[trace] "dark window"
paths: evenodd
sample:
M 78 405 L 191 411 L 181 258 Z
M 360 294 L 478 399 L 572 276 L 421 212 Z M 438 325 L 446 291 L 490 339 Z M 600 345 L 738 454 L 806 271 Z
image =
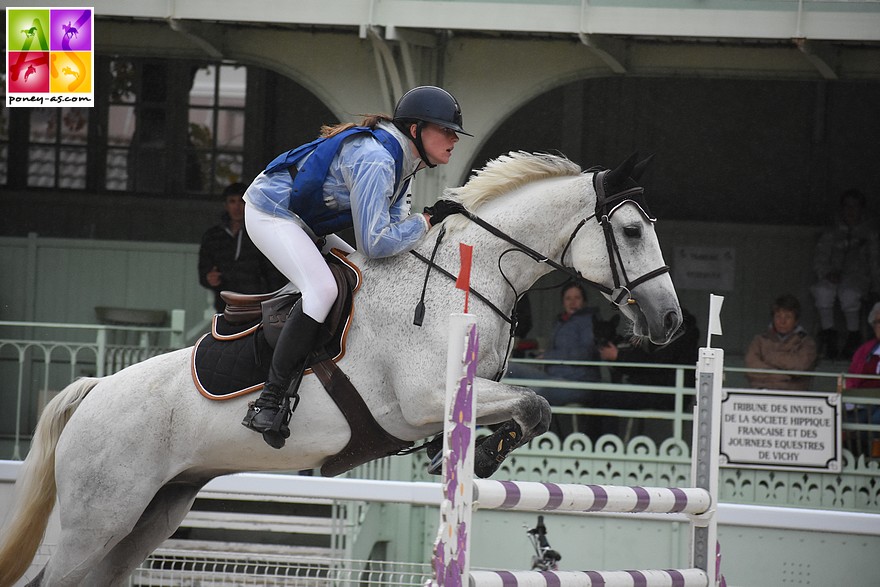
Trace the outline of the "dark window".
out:
M 30 109 L 28 150 L 27 187 L 65 188 L 70 189 L 86 189 L 88 127 L 91 108 L 36 108 Z
M 238 180 L 242 176 L 245 121 L 245 103 L 247 82 L 246 68 L 230 64 L 211 64 L 199 68 L 195 73 L 189 97 L 188 165 L 187 188 L 193 191 L 219 193 L 228 184 Z
M 201 63 L 189 61 L 114 57 L 98 57 L 96 61 L 96 88 L 106 88 L 96 99 L 95 108 L 0 108 L 0 185 L 13 187 L 66 189 L 181 196 L 204 197 L 219 193 L 228 183 L 242 180 L 247 74 L 246 67 L 228 63 Z M 10 144 L 26 146 L 11 161 Z

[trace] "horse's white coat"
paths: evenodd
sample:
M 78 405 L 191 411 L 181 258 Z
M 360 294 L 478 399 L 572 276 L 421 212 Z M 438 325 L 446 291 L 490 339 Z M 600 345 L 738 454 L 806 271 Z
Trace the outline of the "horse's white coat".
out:
M 302 400 L 291 421 L 292 436 L 283 450 L 271 449 L 259 435 L 239 425 L 250 398 L 209 402 L 195 391 L 189 369 L 190 348 L 152 358 L 99 381 L 75 410 L 58 441 L 55 465 L 62 530 L 57 550 L 45 569 L 42 585 L 120 585 L 135 566 L 180 524 L 200 487 L 213 477 L 234 471 L 313 469 L 344 447 L 352 432 L 315 377 L 307 376 L 300 387 Z M 365 282 L 355 299 L 355 315 L 341 365 L 384 428 L 401 439 L 419 440 L 442 430 L 448 315 L 462 310 L 464 293 L 438 271 L 431 272 L 426 298 L 427 313 L 422 327 L 413 326 L 412 319 L 427 267 L 412 255 L 369 260 L 355 253 L 350 257 L 362 270 Z M 593 212 L 594 195 L 590 174 L 581 174 L 574 164 L 558 157 L 512 154 L 497 160 L 465 187 L 449 192 L 475 213 L 523 243 L 557 261 L 577 224 Z M 547 406 L 530 391 L 489 380 L 505 361 L 509 326 L 472 295 L 469 311 L 477 315 L 482 348 L 477 376 L 479 421 L 488 423 L 516 419 L 527 437 L 539 428 Z M 459 271 L 459 241 L 474 245 L 471 286 L 506 312 L 514 306 L 515 296 L 499 273 L 498 260 L 512 246 L 463 218 L 452 217 L 435 261 L 454 275 Z M 623 310 L 634 322 L 635 333 L 663 342 L 680 323 L 680 309 L 668 273 L 637 287 L 638 305 Z M 631 204 L 621 208 L 612 218 L 627 273 L 633 279 L 664 264 L 654 229 Z M 565 261 L 591 280 L 612 285 L 602 228 L 592 219 L 578 232 Z M 523 292 L 551 268 L 517 252 L 503 256 L 502 270 L 518 292 Z M 417 250 L 429 258 L 438 232 L 435 226 Z M 622 226 L 641 226 L 641 238 L 624 237 Z M 508 192 L 511 180 L 520 186 Z

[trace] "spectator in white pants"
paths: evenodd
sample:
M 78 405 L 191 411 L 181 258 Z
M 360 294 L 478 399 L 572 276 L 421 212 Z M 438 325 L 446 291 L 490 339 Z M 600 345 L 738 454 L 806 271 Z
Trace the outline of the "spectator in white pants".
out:
M 837 224 L 822 234 L 816 247 L 814 265 L 818 280 L 811 288 L 820 322 L 819 345 L 826 358 L 835 359 L 839 356 L 849 357 L 861 342 L 859 313 L 863 301 L 873 292 L 880 291 L 880 246 L 878 242 L 877 224 L 868 213 L 865 195 L 857 189 L 849 189 L 841 194 L 839 202 L 840 210 Z M 847 331 L 843 351 L 839 354 L 839 343 L 834 316 L 835 301 L 839 301 Z

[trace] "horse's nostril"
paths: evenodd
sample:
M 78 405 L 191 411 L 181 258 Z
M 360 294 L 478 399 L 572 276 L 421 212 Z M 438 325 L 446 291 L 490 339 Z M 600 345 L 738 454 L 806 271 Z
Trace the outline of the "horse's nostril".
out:
M 671 334 L 676 331 L 681 323 L 681 318 L 678 312 L 671 310 L 664 315 L 664 323 L 667 334 Z

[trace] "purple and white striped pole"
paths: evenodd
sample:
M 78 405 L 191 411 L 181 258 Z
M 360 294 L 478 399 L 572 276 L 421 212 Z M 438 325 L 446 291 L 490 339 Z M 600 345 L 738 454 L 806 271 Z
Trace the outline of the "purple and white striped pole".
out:
M 711 508 L 712 502 L 709 492 L 698 488 L 678 488 L 567 484 L 515 481 L 500 481 L 484 479 L 475 479 L 474 499 L 480 509 L 506 509 L 523 511 L 610 512 L 637 513 L 668 513 L 703 514 Z
M 683 569 L 685 570 L 570 571 L 471 571 L 471 584 L 482 587 L 696 587 L 704 587 L 708 584 L 706 575 L 701 569 Z

